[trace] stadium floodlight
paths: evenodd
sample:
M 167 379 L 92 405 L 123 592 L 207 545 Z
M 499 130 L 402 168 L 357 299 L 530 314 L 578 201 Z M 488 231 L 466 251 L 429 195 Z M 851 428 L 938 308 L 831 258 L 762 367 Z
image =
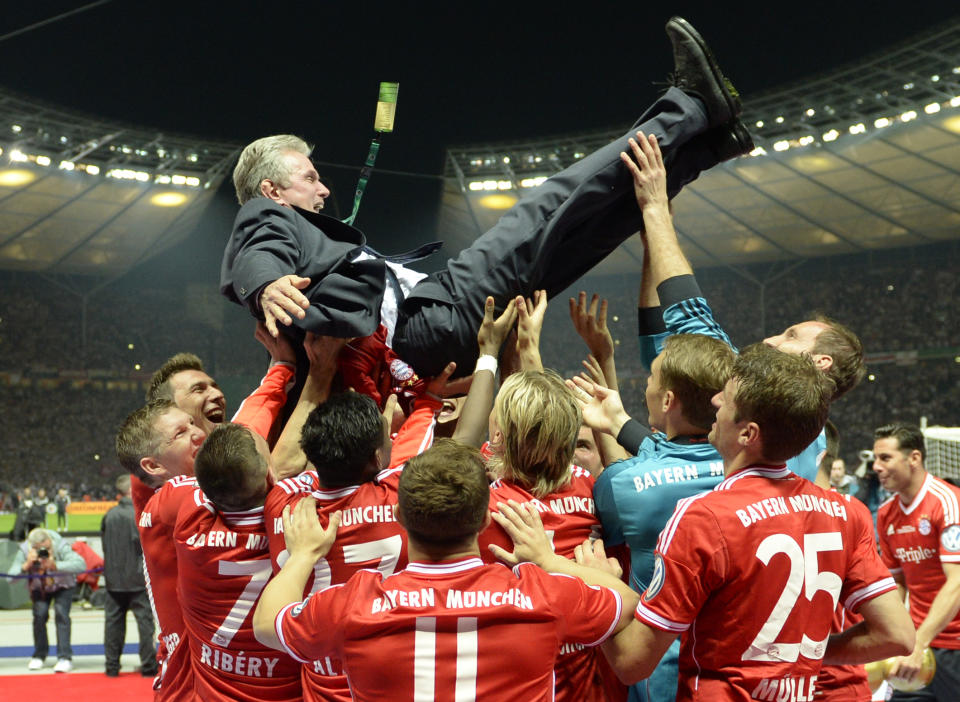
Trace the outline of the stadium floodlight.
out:
M 901 121 L 906 122 L 912 121 L 917 118 L 917 112 L 914 110 L 910 110 L 901 114 L 900 117 Z
M 755 123 L 757 128 L 763 128 L 764 124 L 764 122 L 763 120 L 759 120 Z
M 469 183 L 468 187 L 470 191 L 483 191 L 483 185 L 482 181 L 473 181 Z
M 956 107 L 960 106 L 960 96 L 956 96 L 950 99 L 950 106 L 952 107 Z
M 185 183 L 187 186 L 194 187 L 198 187 L 200 184 L 200 179 L 197 177 L 191 176 L 186 178 Z
M 757 146 L 750 152 L 750 156 L 756 157 L 768 154 L 767 152 L 762 146 Z
M 16 162 L 26 162 L 28 159 L 27 155 L 17 149 L 13 149 L 10 153 L 9 157 L 11 161 Z
M 930 77 L 931 82 L 939 82 L 940 80 L 940 76 L 936 74 Z
M 774 150 L 778 152 L 787 151 L 790 147 L 790 143 L 786 140 L 781 140 L 774 143 Z
M 510 157 L 508 156 L 504 156 L 502 160 L 504 164 L 510 164 Z
M 483 189 L 487 191 L 497 190 L 497 181 L 493 180 L 484 180 L 483 183 Z
M 22 126 L 18 124 L 12 124 L 11 127 L 11 131 L 16 134 L 20 134 L 22 130 Z
M 777 116 L 775 120 L 776 123 L 778 124 L 782 124 L 784 121 L 784 117 L 782 116 Z
M 177 185 L 186 185 L 186 177 L 178 174 L 174 174 L 171 178 L 172 184 Z
M 862 123 L 856 123 L 858 124 L 851 125 L 848 130 L 850 134 L 861 134 L 866 132 L 866 126 Z
M 511 181 L 507 180 L 501 180 L 497 182 L 497 190 L 507 190 L 512 189 L 513 185 Z
M 940 103 L 936 102 L 927 104 L 924 108 L 924 112 L 927 114 L 934 114 L 940 111 L 941 107 Z
M 48 156 L 42 155 L 38 155 L 36 158 L 36 164 L 42 166 L 46 167 L 51 164 L 51 160 Z
M 825 142 L 831 142 L 835 140 L 839 137 L 840 133 L 835 129 L 832 129 L 827 132 L 823 134 L 821 138 Z
M 86 172 L 91 175 L 97 175 L 100 173 L 100 169 L 98 166 L 91 164 L 85 166 Z
M 885 117 L 881 117 L 874 121 L 874 126 L 879 129 L 880 128 L 885 128 L 891 124 L 891 120 Z
M 816 112 L 814 108 L 809 108 L 805 111 L 806 117 L 810 117 L 814 116 Z
M 799 146 L 807 146 L 815 141 L 814 137 L 810 135 L 805 135 L 798 140 Z
M 161 207 L 174 207 L 182 205 L 187 201 L 187 195 L 181 192 L 163 192 L 153 195 L 150 199 L 151 204 Z
M 573 155 L 574 158 L 580 160 L 578 159 L 582 159 L 585 155 L 585 152 L 575 152 Z
M 75 165 L 74 162 L 68 160 L 64 160 L 59 163 L 59 168 L 63 170 L 71 171 L 75 169 Z

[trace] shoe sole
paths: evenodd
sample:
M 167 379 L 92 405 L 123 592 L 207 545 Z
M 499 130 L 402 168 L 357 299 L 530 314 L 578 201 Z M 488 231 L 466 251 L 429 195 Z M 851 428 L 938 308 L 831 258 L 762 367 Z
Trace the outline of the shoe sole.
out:
M 672 17 L 667 24 L 667 28 L 673 27 L 677 31 L 685 36 L 696 45 L 703 55 L 714 80 L 720 87 L 720 91 L 726 103 L 729 114 L 723 119 L 717 120 L 721 123 L 734 119 L 742 112 L 742 105 L 735 87 L 723 74 L 718 63 L 709 47 L 701 35 L 691 24 L 681 17 Z

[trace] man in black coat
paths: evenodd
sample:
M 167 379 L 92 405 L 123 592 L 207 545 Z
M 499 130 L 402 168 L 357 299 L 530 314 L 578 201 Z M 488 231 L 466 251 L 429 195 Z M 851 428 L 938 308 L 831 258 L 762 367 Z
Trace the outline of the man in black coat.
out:
M 107 676 L 115 677 L 119 674 L 121 654 L 125 639 L 127 610 L 133 611 L 138 627 L 141 675 L 151 677 L 157 674 L 158 667 L 154 642 L 154 619 L 147 593 L 143 569 L 143 554 L 136 523 L 131 493 L 130 474 L 122 474 L 116 481 L 116 489 L 122 495 L 118 503 L 106 513 L 101 524 L 106 592 L 104 603 L 105 622 L 104 635 L 105 671 Z
M 737 119 L 741 104 L 700 35 L 682 18 L 672 18 L 666 28 L 674 48 L 675 85 L 650 107 L 627 134 L 551 177 L 514 206 L 497 224 L 447 264 L 445 270 L 425 276 L 401 265 L 436 249 L 429 246 L 399 257 L 383 257 L 368 247 L 362 232 L 321 213 L 328 192 L 309 159 L 310 148 L 299 138 L 284 134 L 258 140 L 245 147 L 233 176 L 241 207 L 225 252 L 221 272 L 221 291 L 230 299 L 246 306 L 276 334 L 277 322 L 320 334 L 344 337 L 369 336 L 383 323 L 389 345 L 422 375 L 436 375 L 450 359 L 457 362 L 458 374 L 470 373 L 477 355 L 476 336 L 488 294 L 501 310 L 513 297 L 544 288 L 550 298 L 570 285 L 642 227 L 642 217 L 634 199 L 631 176 L 624 164 L 630 139 L 656 135 L 667 168 L 670 197 L 707 168 L 752 149 L 751 138 Z

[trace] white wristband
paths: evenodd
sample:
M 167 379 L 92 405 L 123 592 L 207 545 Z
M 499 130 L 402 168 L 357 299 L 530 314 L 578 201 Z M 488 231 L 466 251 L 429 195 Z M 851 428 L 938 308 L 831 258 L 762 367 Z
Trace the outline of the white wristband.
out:
M 497 357 L 490 355 L 482 355 L 478 358 L 474 373 L 483 370 L 487 370 L 495 374 L 497 370 L 498 364 Z

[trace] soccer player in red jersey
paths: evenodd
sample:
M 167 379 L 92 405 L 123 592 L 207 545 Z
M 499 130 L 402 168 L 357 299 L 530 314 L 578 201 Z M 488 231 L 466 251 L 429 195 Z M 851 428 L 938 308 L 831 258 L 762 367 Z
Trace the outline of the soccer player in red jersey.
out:
M 783 463 L 806 446 L 822 431 L 833 392 L 832 382 L 819 372 L 811 359 L 756 344 L 736 358 L 733 377 L 713 400 L 718 413 L 709 438 L 723 458 L 725 479 L 711 492 L 682 500 L 658 540 L 654 575 L 636 610 L 635 621 L 603 647 L 613 665 L 625 682 L 644 678 L 676 635 L 682 634 L 678 700 L 813 699 L 817 673 L 824 658 L 831 663 L 864 662 L 913 650 L 914 631 L 894 592 L 895 584 L 875 551 L 872 524 L 837 497 L 788 471 Z M 829 636 L 832 616 L 838 601 L 865 620 L 842 633 Z
M 598 538 L 601 524 L 595 514 L 593 495 L 594 479 L 589 471 L 571 464 L 582 419 L 579 406 L 572 392 L 554 371 L 519 371 L 506 378 L 499 392 L 490 420 L 490 448 L 492 456 L 487 469 L 500 476 L 490 486 L 490 511 L 497 512 L 497 504 L 512 500 L 536 508 L 558 555 L 573 559 L 575 548 L 589 538 Z M 565 644 L 556 661 L 556 697 L 558 701 L 584 702 L 626 698 L 626 689 L 617 683 L 599 649 Z M 479 536 L 481 557 L 487 562 L 496 562 L 489 545 L 495 544 L 506 550 L 512 549 L 512 540 L 498 524 L 492 523 Z
M 253 618 L 259 640 L 307 662 L 331 654 L 343 660 L 355 701 L 440 699 L 552 701 L 554 663 L 561 643 L 597 644 L 630 620 L 617 591 L 586 585 L 577 578 L 549 574 L 529 563 L 511 570 L 501 564 L 482 564 L 476 536 L 489 520 L 489 490 L 483 461 L 474 449 L 443 439 L 431 449 L 408 462 L 400 478 L 398 518 L 408 532 L 409 567 L 387 578 L 375 570 L 358 571 L 347 583 L 316 592 L 301 602 L 303 587 L 317 559 L 327 553 L 341 519 L 333 513 L 325 532 L 306 498 L 292 514 L 285 512 L 284 526 L 290 558 L 265 589 Z
M 179 570 L 177 584 L 194 672 L 197 697 L 207 702 L 291 702 L 302 699 L 299 664 L 287 655 L 262 646 L 254 637 L 251 624 L 252 610 L 271 573 L 267 535 L 263 517 L 263 504 L 270 486 L 270 454 L 264 439 L 240 424 L 222 424 L 212 432 L 197 455 L 194 468 L 198 488 L 181 505 L 173 533 Z
M 167 400 L 156 400 L 133 412 L 125 421 L 117 436 L 116 447 L 120 463 L 135 477 L 141 488 L 136 509 L 138 529 L 144 554 L 147 589 L 159 626 L 158 675 L 154 682 L 155 701 L 193 700 L 194 680 L 187 647 L 180 645 L 185 637 L 183 619 L 176 590 L 177 560 L 173 545 L 173 529 L 181 501 L 190 496 L 196 486 L 192 478 L 194 459 L 206 436 L 191 416 Z
M 876 517 L 881 554 L 897 582 L 902 597 L 909 591 L 909 611 L 917 630 L 916 644 L 911 654 L 898 660 L 891 668 L 889 675 L 911 680 L 920 673 L 923 652 L 928 647 L 932 649 L 937 663 L 935 676 L 928 687 L 915 693 L 894 692 L 894 700 L 956 700 L 960 682 L 960 515 L 960 489 L 926 472 L 924 465 L 924 438 L 918 427 L 893 423 L 875 430 L 874 469 L 883 487 L 894 495 L 880 506 Z

